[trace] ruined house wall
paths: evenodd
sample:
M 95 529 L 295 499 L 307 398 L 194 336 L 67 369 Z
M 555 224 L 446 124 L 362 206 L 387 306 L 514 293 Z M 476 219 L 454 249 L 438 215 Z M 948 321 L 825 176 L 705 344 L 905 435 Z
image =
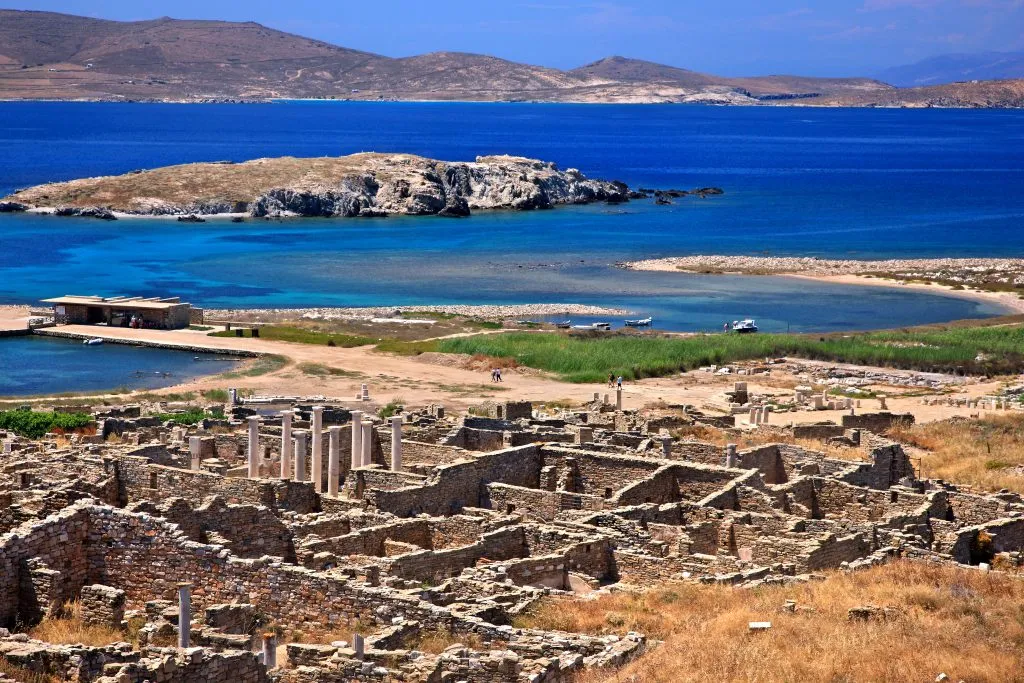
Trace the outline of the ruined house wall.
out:
M 434 551 L 428 550 L 406 554 L 393 558 L 390 565 L 390 574 L 411 580 L 440 582 L 447 578 L 460 574 L 465 568 L 474 566 L 481 558 L 496 561 L 525 556 L 528 551 L 523 527 L 518 525 L 499 529 L 482 534 L 476 542 L 467 546 Z
M 884 433 L 896 423 L 914 424 L 915 419 L 912 413 L 899 414 L 887 412 L 879 412 L 875 413 L 863 413 L 855 415 L 843 415 L 841 425 L 844 429 L 853 428 L 860 428 L 878 434 Z
M 486 497 L 486 483 L 500 482 L 533 488 L 538 487 L 541 458 L 539 447 L 532 445 L 479 455 L 469 462 L 440 466 L 427 483 L 419 487 L 389 491 L 369 490 L 364 497 L 379 509 L 402 517 L 422 513 L 434 515 L 444 515 L 459 511 L 465 507 L 489 507 Z
M 645 458 L 596 453 L 585 451 L 553 447 L 543 449 L 545 467 L 552 466 L 560 469 L 566 466 L 565 460 L 570 458 L 575 460 L 579 475 L 577 492 L 603 497 L 609 488 L 612 492 L 618 491 L 631 482 L 647 478 L 667 463 L 661 461 Z

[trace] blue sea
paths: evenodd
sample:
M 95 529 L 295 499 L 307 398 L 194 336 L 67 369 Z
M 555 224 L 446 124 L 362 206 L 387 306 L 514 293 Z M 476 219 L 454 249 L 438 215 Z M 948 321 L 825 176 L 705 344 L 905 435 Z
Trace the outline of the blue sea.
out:
M 719 329 L 724 321 L 752 316 L 765 330 L 828 331 L 900 326 L 998 314 L 996 307 L 957 298 L 892 289 L 815 284 L 788 278 L 707 276 L 622 271 L 612 264 L 622 260 L 698 253 L 801 255 L 867 258 L 930 256 L 1023 256 L 1024 243 L 1024 111 L 922 110 L 515 104 L 281 102 L 264 105 L 197 105 L 72 103 L 0 103 L 0 195 L 31 184 L 188 162 L 279 156 L 339 155 L 362 151 L 408 152 L 455 161 L 502 153 L 539 157 L 596 177 L 659 188 L 722 187 L 723 197 L 685 198 L 668 207 L 641 200 L 618 206 L 594 205 L 525 213 L 479 212 L 469 219 L 397 218 L 366 220 L 300 219 L 190 225 L 151 219 L 102 221 L 0 214 L 0 302 L 30 302 L 65 293 L 177 295 L 205 307 L 276 307 L 472 303 L 590 303 L 626 308 L 636 317 L 652 316 L 663 330 Z
M 0 339 L 0 397 L 73 392 L 103 391 L 117 388 L 140 389 L 155 389 L 179 384 L 203 375 L 229 371 L 238 364 L 218 355 L 108 343 L 94 346 L 84 346 L 81 341 L 30 336 Z

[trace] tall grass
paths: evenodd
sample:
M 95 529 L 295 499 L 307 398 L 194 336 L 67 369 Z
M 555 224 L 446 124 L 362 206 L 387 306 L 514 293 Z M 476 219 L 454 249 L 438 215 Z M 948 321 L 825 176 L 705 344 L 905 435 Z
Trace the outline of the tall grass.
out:
M 606 380 L 610 373 L 629 379 L 666 375 L 703 366 L 760 358 L 783 356 L 920 370 L 990 374 L 1015 372 L 1024 369 L 1024 326 L 1009 326 L 875 332 L 822 337 L 806 335 L 770 334 L 743 335 L 725 334 L 678 337 L 638 335 L 586 335 L 518 333 L 446 339 L 438 342 L 439 351 L 514 358 L 519 364 L 554 372 L 569 382 L 593 382 Z
M 941 672 L 956 680 L 997 683 L 1024 679 L 1020 649 L 1024 641 L 1024 582 L 1012 575 L 985 573 L 969 568 L 919 562 L 901 561 L 855 573 L 833 573 L 827 581 L 787 586 L 766 586 L 753 590 L 689 584 L 669 584 L 641 593 L 619 592 L 593 600 L 551 599 L 525 617 L 517 618 L 516 626 L 623 635 L 633 629 L 665 643 L 619 671 L 591 671 L 577 680 L 586 683 L 602 680 L 654 683 L 742 681 L 835 682 L 872 681 L 879 682 L 934 681 Z M 879 621 L 850 621 L 847 610 L 869 603 L 898 609 L 898 617 Z M 769 632 L 748 633 L 748 622 L 771 621 Z M 791 598 L 803 609 L 788 613 L 780 608 Z
M 1011 413 L 1002 415 L 994 415 L 977 420 L 957 419 L 911 425 L 898 424 L 888 432 L 889 436 L 921 450 L 921 464 L 924 477 L 943 479 L 989 491 L 997 491 L 1004 488 L 1024 494 L 1024 415 Z
M 31 638 L 55 644 L 78 644 L 100 647 L 127 640 L 125 634 L 109 626 L 88 623 L 83 620 L 83 607 L 80 602 L 74 601 L 64 605 L 58 616 L 45 616 L 40 623 L 28 631 Z

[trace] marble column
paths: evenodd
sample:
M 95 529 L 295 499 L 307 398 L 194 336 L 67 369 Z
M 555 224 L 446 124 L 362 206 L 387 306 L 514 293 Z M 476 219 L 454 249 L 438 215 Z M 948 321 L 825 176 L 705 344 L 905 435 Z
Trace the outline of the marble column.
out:
M 366 467 L 370 466 L 372 462 L 373 426 L 372 422 L 365 422 L 362 426 L 362 449 L 361 466 Z
M 263 633 L 263 639 L 262 648 L 264 665 L 267 670 L 277 668 L 277 640 L 276 635 L 272 632 Z
M 616 393 L 616 411 L 622 411 L 623 407 L 622 396 L 622 388 L 617 386 Z
M 248 477 L 252 479 L 259 479 L 259 442 L 258 433 L 260 420 L 258 416 L 252 416 L 248 418 Z
M 190 465 L 190 469 L 196 471 L 200 469 L 201 457 L 201 437 L 197 436 L 189 437 L 189 447 L 191 459 Z
M 178 583 L 179 611 L 179 615 L 178 624 L 179 628 L 178 647 L 184 649 L 190 646 L 191 607 L 190 592 L 191 584 L 186 582 Z
M 391 470 L 397 472 L 402 471 L 402 426 L 403 418 L 399 416 L 390 417 L 392 430 L 391 449 Z
M 292 457 L 292 440 L 291 427 L 293 415 L 292 411 L 282 411 L 281 415 L 282 421 L 282 431 L 280 455 L 280 479 L 285 480 L 290 479 Z
M 362 431 L 361 426 L 363 411 L 351 411 L 351 453 L 350 468 L 354 469 L 361 465 L 362 442 Z
M 311 473 L 315 492 L 322 492 L 322 423 L 324 406 L 313 406 L 312 411 L 311 428 L 312 432 L 311 437 L 312 443 L 311 466 Z
M 294 466 L 294 481 L 299 482 L 307 482 L 306 469 L 306 464 L 308 433 L 304 430 L 294 430 L 294 448 L 293 452 Z
M 736 444 L 731 444 L 727 444 L 726 449 L 725 466 L 731 468 L 736 466 L 736 454 L 737 448 Z
M 338 489 L 340 473 L 340 456 L 341 426 L 331 426 L 329 429 L 329 447 L 328 470 L 328 495 L 334 496 L 338 496 Z

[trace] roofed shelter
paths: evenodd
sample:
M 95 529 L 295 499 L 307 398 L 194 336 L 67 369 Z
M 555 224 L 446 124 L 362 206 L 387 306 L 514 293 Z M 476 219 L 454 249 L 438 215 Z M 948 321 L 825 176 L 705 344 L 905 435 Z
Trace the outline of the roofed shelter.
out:
M 99 324 L 115 327 L 128 327 L 133 317 L 142 321 L 142 327 L 152 329 L 179 329 L 188 327 L 193 321 L 202 322 L 202 309 L 193 308 L 189 303 L 181 302 L 179 297 L 109 297 L 66 295 L 42 301 L 54 307 L 54 322 L 68 324 Z

